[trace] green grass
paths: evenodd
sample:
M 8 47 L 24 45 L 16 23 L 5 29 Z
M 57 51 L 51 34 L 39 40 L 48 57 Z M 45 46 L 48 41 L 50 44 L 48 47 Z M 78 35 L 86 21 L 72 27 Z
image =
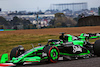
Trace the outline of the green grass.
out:
M 40 35 L 26 34 L 14 34 L 6 35 L 8 34 L 3 34 L 1 35 L 0 36 L 0 57 L 3 53 L 7 53 L 10 54 L 11 49 L 18 46 L 18 45 L 22 45 L 26 50 L 29 49 L 33 48 L 32 47 L 31 45 L 32 43 L 35 47 L 39 45 L 36 44 L 40 43 L 44 45 L 46 45 L 46 44 L 49 38 L 50 39 L 58 39 L 59 36 L 53 35 Z

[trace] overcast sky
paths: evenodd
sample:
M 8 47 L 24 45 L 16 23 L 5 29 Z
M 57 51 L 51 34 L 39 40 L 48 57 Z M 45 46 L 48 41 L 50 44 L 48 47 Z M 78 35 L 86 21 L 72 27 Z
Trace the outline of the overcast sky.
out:
M 88 8 L 93 7 L 99 7 L 100 5 L 100 0 L 0 0 L 0 8 L 2 8 L 2 11 L 16 11 L 14 10 L 21 11 L 25 10 L 28 11 L 36 11 L 41 9 L 43 11 L 47 9 L 50 9 L 50 5 L 53 4 L 66 3 L 73 3 L 86 2 L 88 3 Z

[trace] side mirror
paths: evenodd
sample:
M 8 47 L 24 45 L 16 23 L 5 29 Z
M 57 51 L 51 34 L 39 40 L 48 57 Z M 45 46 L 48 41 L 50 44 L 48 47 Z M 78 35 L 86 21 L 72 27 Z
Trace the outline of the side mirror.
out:
M 39 46 L 41 46 L 41 43 L 38 43 Z

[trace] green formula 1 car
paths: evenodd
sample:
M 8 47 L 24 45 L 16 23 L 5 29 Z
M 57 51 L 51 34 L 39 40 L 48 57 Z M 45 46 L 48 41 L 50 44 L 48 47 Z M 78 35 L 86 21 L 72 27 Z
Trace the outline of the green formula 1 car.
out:
M 4 54 L 2 55 L 0 63 L 4 63 L 9 62 L 15 64 L 23 64 L 25 62 L 34 62 L 49 61 L 54 63 L 57 62 L 59 60 L 64 58 L 72 60 L 71 59 L 73 58 L 78 59 L 80 57 L 85 58 L 90 57 L 95 55 L 100 56 L 100 40 L 98 40 L 93 44 L 92 45 L 89 41 L 89 39 L 99 38 L 100 36 L 100 34 L 99 33 L 93 34 L 90 33 L 86 34 L 82 33 L 80 36 L 76 36 L 78 37 L 69 34 L 65 35 L 64 33 L 61 33 L 61 36 L 58 37 L 61 39 L 57 40 L 49 39 L 47 45 L 42 46 L 40 45 L 42 44 L 38 44 L 41 46 L 37 47 L 33 48 L 27 51 L 26 52 L 22 46 L 20 46 L 16 47 L 11 50 L 10 57 L 10 61 L 8 61 L 8 54 Z

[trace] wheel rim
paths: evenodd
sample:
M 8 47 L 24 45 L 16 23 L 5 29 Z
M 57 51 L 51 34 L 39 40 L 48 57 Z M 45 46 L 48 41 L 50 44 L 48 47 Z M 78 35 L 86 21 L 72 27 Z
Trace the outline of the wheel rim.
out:
M 58 61 L 59 55 L 59 49 L 56 47 L 51 47 L 49 51 L 49 57 L 50 61 L 54 63 Z
M 56 60 L 58 57 L 58 51 L 56 49 L 52 49 L 50 53 L 51 58 L 54 60 Z

